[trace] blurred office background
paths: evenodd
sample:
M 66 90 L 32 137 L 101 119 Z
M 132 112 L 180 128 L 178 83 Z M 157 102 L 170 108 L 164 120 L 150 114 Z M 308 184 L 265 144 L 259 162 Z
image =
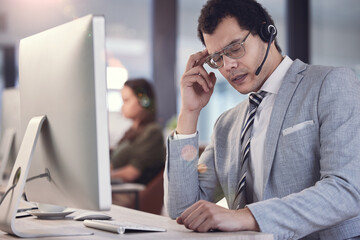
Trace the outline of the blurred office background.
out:
M 122 102 L 119 90 L 126 79 L 136 77 L 146 77 L 154 83 L 157 93 L 159 105 L 159 119 L 163 127 L 179 111 L 180 95 L 178 85 L 189 55 L 204 48 L 197 38 L 197 20 L 201 8 L 205 0 L 46 0 L 0 0 L 0 89 L 18 86 L 18 48 L 20 39 L 91 13 L 104 15 L 106 20 L 106 41 L 108 72 L 107 72 L 111 138 L 112 143 L 116 142 L 129 124 L 119 113 Z M 358 45 L 360 41 L 360 0 L 258 0 L 263 4 L 273 17 L 278 30 L 278 40 L 284 55 L 289 55 L 292 59 L 299 58 L 307 63 L 351 67 L 360 78 L 360 49 Z M 218 79 L 214 94 L 206 108 L 202 111 L 199 123 L 200 139 L 205 145 L 209 139 L 214 122 L 222 112 L 234 106 L 247 97 L 234 91 L 220 74 L 216 72 Z

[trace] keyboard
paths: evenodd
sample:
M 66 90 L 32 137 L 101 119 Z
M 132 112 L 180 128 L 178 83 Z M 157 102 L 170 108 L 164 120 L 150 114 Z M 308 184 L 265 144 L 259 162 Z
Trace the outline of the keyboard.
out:
M 122 223 L 122 222 L 110 220 L 86 220 L 82 223 L 87 227 L 93 228 L 101 230 L 115 233 L 122 234 L 129 232 L 164 232 L 167 230 L 163 228 L 162 228 L 143 225 L 135 224 Z

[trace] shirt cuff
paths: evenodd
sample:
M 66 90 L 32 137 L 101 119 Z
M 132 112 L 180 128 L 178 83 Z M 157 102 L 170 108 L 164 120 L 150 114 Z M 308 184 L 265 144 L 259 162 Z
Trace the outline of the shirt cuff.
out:
M 177 133 L 175 130 L 173 133 L 173 140 L 175 140 L 186 139 L 195 137 L 197 134 L 197 132 L 196 132 L 192 134 L 177 134 Z

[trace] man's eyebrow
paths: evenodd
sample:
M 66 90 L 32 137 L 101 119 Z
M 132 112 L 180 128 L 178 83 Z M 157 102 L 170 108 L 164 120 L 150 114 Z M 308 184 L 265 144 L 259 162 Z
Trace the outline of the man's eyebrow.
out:
M 227 45 L 226 45 L 223 49 L 236 42 L 240 41 L 242 39 L 235 39 L 232 41 Z
M 209 54 L 212 55 L 217 54 L 222 51 L 230 45 L 241 40 L 242 39 L 235 39 L 232 41 L 220 50 L 215 52 L 216 53 Z

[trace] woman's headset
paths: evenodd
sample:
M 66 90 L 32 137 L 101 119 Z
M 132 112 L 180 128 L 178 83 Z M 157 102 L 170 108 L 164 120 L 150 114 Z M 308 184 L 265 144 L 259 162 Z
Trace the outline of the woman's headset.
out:
M 137 95 L 137 96 L 139 100 L 140 105 L 144 108 L 147 109 L 151 106 L 151 102 L 153 102 L 151 100 L 146 93 L 140 92 Z

